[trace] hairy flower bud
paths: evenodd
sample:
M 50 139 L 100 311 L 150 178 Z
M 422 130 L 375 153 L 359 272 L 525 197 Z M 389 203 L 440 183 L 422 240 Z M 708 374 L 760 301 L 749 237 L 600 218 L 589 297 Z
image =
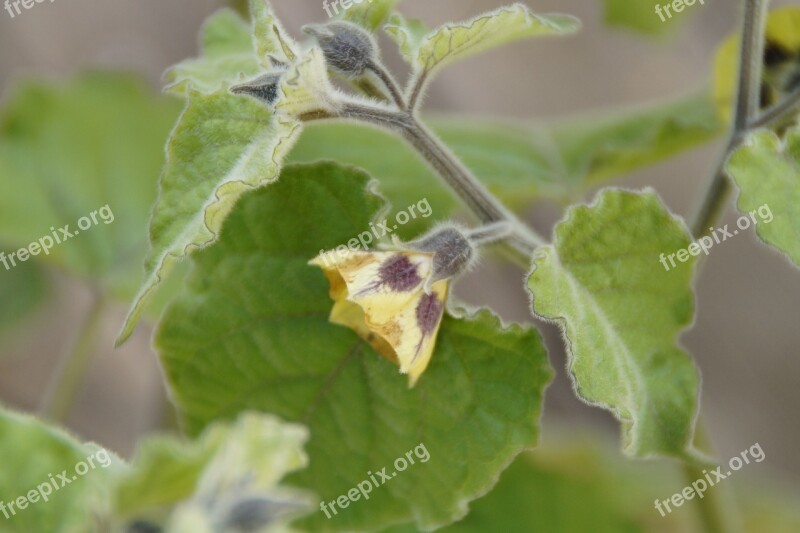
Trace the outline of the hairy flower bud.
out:
M 273 72 L 258 77 L 254 79 L 231 87 L 230 91 L 235 94 L 245 94 L 267 103 L 268 105 L 272 105 L 277 100 L 278 94 L 278 88 L 283 72 Z
M 355 78 L 361 77 L 368 68 L 376 61 L 377 53 L 377 47 L 371 35 L 357 25 L 342 21 L 336 21 L 321 25 L 310 25 L 304 26 L 303 31 L 316 39 L 323 52 L 328 65 L 335 70 L 347 76 Z
M 454 226 L 445 226 L 435 230 L 418 240 L 403 246 L 408 249 L 421 252 L 433 253 L 433 274 L 426 284 L 430 285 L 438 281 L 455 277 L 469 269 L 474 262 L 476 254 L 474 246 L 468 237 L 458 228 Z

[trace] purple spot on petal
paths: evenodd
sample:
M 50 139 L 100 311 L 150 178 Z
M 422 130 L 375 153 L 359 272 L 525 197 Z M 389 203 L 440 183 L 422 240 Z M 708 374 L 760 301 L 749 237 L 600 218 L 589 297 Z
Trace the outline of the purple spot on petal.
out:
M 380 283 L 386 285 L 391 289 L 395 291 L 404 292 L 410 291 L 419 285 L 422 281 L 417 271 L 417 267 L 404 255 L 398 255 L 391 258 L 382 265 L 379 271 Z
M 425 336 L 429 335 L 434 332 L 442 314 L 443 310 L 443 302 L 440 301 L 435 293 L 424 294 L 419 303 L 416 310 L 417 322 L 420 329 Z

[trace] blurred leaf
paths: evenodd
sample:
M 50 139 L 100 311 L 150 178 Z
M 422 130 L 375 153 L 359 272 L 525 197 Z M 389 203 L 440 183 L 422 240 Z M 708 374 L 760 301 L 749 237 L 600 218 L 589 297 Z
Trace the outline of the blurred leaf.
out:
M 374 32 L 381 27 L 400 0 L 364 0 L 353 4 L 349 8 L 345 9 L 336 17 L 353 23 L 363 27 L 369 31 Z
M 595 184 L 662 160 L 710 140 L 722 133 L 724 129 L 718 119 L 712 101 L 703 93 L 673 101 L 603 117 L 581 118 L 558 123 L 553 126 L 553 136 L 561 151 L 563 164 L 571 180 L 578 186 L 585 187 L 590 184 Z
M 174 101 L 156 96 L 137 79 L 127 75 L 107 73 L 83 74 L 60 87 L 33 81 L 22 84 L 13 91 L 0 116 L 0 241 L 6 244 L 6 254 L 44 238 L 53 240 L 52 235 L 62 235 L 59 229 L 68 224 L 68 231 L 76 236 L 61 244 L 55 243 L 48 255 L 40 252 L 34 259 L 49 262 L 120 297 L 129 299 L 141 274 L 136 259 L 144 253 L 147 245 L 141 229 L 146 224 L 156 192 L 156 180 L 163 163 L 163 142 L 180 110 Z M 97 222 L 78 235 L 78 220 L 93 214 Z M 31 268 L 30 264 L 17 262 L 16 270 Z
M 669 468 L 656 468 L 637 463 L 635 472 L 611 453 L 601 453 L 597 444 L 598 435 L 581 435 L 580 438 L 561 442 L 520 455 L 502 475 L 496 487 L 487 495 L 473 503 L 469 514 L 464 520 L 439 530 L 440 533 L 481 533 L 497 531 L 507 533 L 545 532 L 550 533 L 571 533 L 580 532 L 605 533 L 661 532 L 667 530 L 659 527 L 646 527 L 648 517 L 643 515 L 653 513 L 652 505 L 647 501 L 648 507 L 636 507 L 651 494 L 662 496 L 656 487 L 664 487 L 664 481 L 647 477 L 655 470 L 669 477 Z M 418 531 L 407 524 L 388 529 L 382 533 L 412 533 Z M 651 517 L 654 526 L 675 522 L 674 517 L 665 520 L 656 514 Z M 649 493 L 642 498 L 642 488 Z M 631 482 L 641 478 L 639 483 Z
M 330 163 L 287 167 L 280 182 L 246 196 L 229 216 L 218 244 L 192 256 L 196 266 L 184 294 L 168 311 L 156 334 L 156 345 L 179 410 L 190 431 L 197 432 L 214 420 L 229 418 L 246 409 L 258 409 L 310 427 L 309 468 L 290 477 L 288 482 L 311 489 L 328 503 L 366 479 L 368 471 L 393 470 L 393 461 L 423 443 L 430 455 L 370 494 L 368 505 L 354 504 L 329 520 L 317 511 L 305 526 L 309 531 L 373 529 L 415 518 L 422 528 L 447 523 L 464 515 L 466 503 L 489 490 L 500 472 L 521 449 L 535 444 L 543 389 L 552 376 L 538 333 L 516 326 L 502 330 L 498 320 L 485 310 L 468 319 L 444 318 L 431 364 L 413 391 L 393 364 L 380 357 L 352 331 L 329 323 L 332 304 L 324 274 L 306 263 L 324 249 L 329 249 L 363 232 L 383 203 L 377 195 L 364 191 L 369 179 L 364 173 Z
M 684 458 L 692 457 L 691 443 L 697 407 L 698 375 L 691 358 L 675 344 L 679 335 L 692 321 L 694 302 L 692 283 L 694 256 L 667 272 L 658 257 L 688 247 L 690 241 L 685 226 L 664 208 L 656 194 L 649 191 L 641 194 L 616 190 L 604 190 L 593 205 L 572 208 L 565 219 L 556 226 L 554 244 L 537 249 L 529 283 L 535 314 L 544 319 L 557 321 L 568 341 L 569 367 L 578 395 L 588 403 L 609 409 L 622 422 L 624 433 L 624 450 L 635 457 L 661 454 Z
M 756 211 L 760 218 L 755 225 L 756 232 L 761 239 L 784 253 L 792 260 L 795 266 L 800 267 L 800 126 L 787 131 L 784 143 L 771 131 L 760 130 L 751 134 L 740 147 L 733 152 L 728 161 L 727 168 L 741 190 L 738 201 L 739 210 L 745 216 Z
M 604 21 L 609 26 L 630 29 L 648 35 L 662 37 L 674 34 L 681 24 L 685 24 L 696 10 L 702 8 L 701 0 L 696 0 L 693 6 L 684 5 L 682 12 L 675 12 L 672 7 L 672 0 L 603 0 L 605 4 Z M 656 10 L 658 5 L 661 9 L 662 16 Z
M 383 28 L 396 43 L 402 56 L 410 63 L 413 63 L 417 51 L 427 36 L 431 33 L 431 29 L 422 21 L 417 19 L 406 19 L 400 12 L 395 12 L 389 17 L 388 22 Z
M 564 35 L 573 33 L 580 28 L 580 23 L 575 17 L 560 14 L 538 15 L 520 2 L 478 16 L 466 22 L 446 24 L 422 37 L 420 24 L 416 22 L 409 23 L 403 17 L 395 17 L 386 29 L 388 33 L 398 44 L 405 59 L 414 69 L 416 75 L 430 78 L 439 70 L 457 61 L 478 53 L 521 39 L 546 35 Z
M 0 267 L 0 337 L 9 330 L 11 326 L 16 324 L 28 315 L 41 304 L 49 291 L 49 285 L 46 274 L 38 264 L 33 263 L 21 268 L 13 268 L 9 270 Z
M 291 503 L 294 511 L 307 505 L 306 499 L 297 492 L 280 487 L 279 483 L 288 473 L 306 466 L 307 460 L 302 448 L 308 437 L 307 431 L 301 426 L 287 424 L 270 415 L 243 413 L 235 423 L 213 424 L 193 442 L 169 436 L 152 437 L 144 441 L 129 469 L 119 476 L 114 491 L 116 519 L 124 522 L 143 521 L 160 525 L 171 523 L 170 531 L 178 531 L 185 521 L 196 516 L 209 526 L 227 521 L 231 510 L 244 501 L 272 501 L 285 506 Z
M 94 519 L 97 513 L 108 512 L 107 489 L 110 476 L 123 466 L 118 458 L 92 444 L 81 444 L 72 437 L 33 418 L 0 409 L 0 454 L 4 459 L 0 481 L 0 500 L 9 516 L 0 518 L 0 528 L 5 533 L 83 533 L 96 530 Z M 39 491 L 38 495 L 32 495 L 24 509 L 17 503 L 19 498 L 29 498 L 30 491 Z M 76 467 L 81 461 L 86 469 L 85 474 L 78 477 Z M 90 467 L 88 459 L 90 455 L 94 468 Z M 66 475 L 66 481 L 58 475 Z M 52 482 L 58 487 L 54 491 Z
M 166 83 L 165 91 L 183 95 L 188 87 L 205 94 L 209 94 L 221 89 L 226 81 L 230 84 L 244 77 L 255 75 L 260 69 L 258 60 L 252 49 L 250 28 L 246 22 L 232 10 L 222 8 L 206 20 L 201 31 L 200 42 L 201 56 L 196 59 L 185 60 L 169 68 L 164 76 Z

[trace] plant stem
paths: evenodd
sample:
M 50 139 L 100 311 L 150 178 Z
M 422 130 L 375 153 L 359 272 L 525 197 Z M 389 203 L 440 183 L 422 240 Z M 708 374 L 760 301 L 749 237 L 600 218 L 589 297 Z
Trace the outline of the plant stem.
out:
M 761 115 L 751 122 L 748 129 L 752 129 L 769 126 L 781 120 L 791 113 L 797 110 L 800 105 L 800 87 L 797 87 L 780 102 L 763 112 Z
M 403 110 L 407 109 L 407 105 L 396 81 L 392 75 L 380 64 L 373 61 L 368 65 L 367 69 L 373 73 L 381 82 L 384 86 L 394 102 L 398 107 Z
M 724 153 L 709 184 L 701 206 L 692 221 L 692 230 L 696 239 L 702 237 L 722 214 L 732 188 L 725 170 L 725 165 L 730 152 L 740 143 L 742 138 L 754 123 L 758 123 L 764 47 L 766 16 L 768 0 L 744 0 L 743 28 L 741 41 L 737 99 L 732 131 Z M 726 521 L 720 494 L 714 495 L 709 492 L 705 498 L 696 501 L 704 531 L 714 533 L 726 531 Z M 686 462 L 682 468 L 688 485 L 704 476 L 698 465 Z M 710 448 L 710 443 L 704 432 L 701 419 L 699 415 L 696 424 L 697 444 L 705 448 Z
M 698 238 L 706 234 L 709 227 L 719 216 L 731 191 L 731 187 L 724 168 L 728 155 L 739 143 L 743 135 L 749 128 L 758 114 L 759 110 L 767 4 L 768 0 L 744 0 L 743 30 L 741 39 L 737 97 L 733 122 L 734 126 L 721 161 L 711 179 L 703 198 L 702 204 L 693 218 L 692 230 L 694 235 Z
M 722 511 L 724 507 L 722 495 L 719 490 L 710 490 L 705 493 L 703 500 L 698 499 L 696 504 L 704 531 L 708 533 L 725 533 L 731 530 L 730 524 L 732 520 L 725 518 L 731 514 Z M 686 486 L 690 486 L 695 480 L 705 479 L 704 467 L 692 462 L 684 462 L 682 468 Z M 695 432 L 695 445 L 706 451 L 710 451 L 712 446 L 703 425 L 698 417 Z
M 344 102 L 339 117 L 370 123 L 400 134 L 433 168 L 437 173 L 453 190 L 482 223 L 506 222 L 512 227 L 506 242 L 513 251 L 516 260 L 526 268 L 529 266 L 532 254 L 536 247 L 544 243 L 543 239 L 525 225 L 498 200 L 493 196 L 444 144 L 441 140 L 410 113 L 403 110 L 391 110 L 353 101 Z
M 63 360 L 59 368 L 55 373 L 41 406 L 39 414 L 56 422 L 63 422 L 69 414 L 77 390 L 89 366 L 95 343 L 105 309 L 105 299 L 101 296 L 95 296 L 94 300 L 71 351 Z

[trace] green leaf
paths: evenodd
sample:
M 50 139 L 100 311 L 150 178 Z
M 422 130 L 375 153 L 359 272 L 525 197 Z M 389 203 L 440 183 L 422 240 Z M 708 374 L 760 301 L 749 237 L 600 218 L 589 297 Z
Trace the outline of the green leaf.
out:
M 760 130 L 751 134 L 739 148 L 735 150 L 728 160 L 727 169 L 740 189 L 738 207 L 744 216 L 754 212 L 758 214 L 756 232 L 762 240 L 786 254 L 796 266 L 800 267 L 800 191 L 800 126 L 788 130 L 783 141 L 770 131 Z
M 46 532 L 51 533 L 83 533 L 97 530 L 94 517 L 108 510 L 107 490 L 110 477 L 123 466 L 116 456 L 92 444 L 81 444 L 72 437 L 33 418 L 0 409 L 0 454 L 4 460 L 0 482 L 0 495 L 5 511 L 0 510 L 2 531 L 6 533 Z M 63 473 L 68 481 L 58 476 Z
M 233 423 L 218 423 L 211 426 L 196 439 L 191 441 L 168 436 L 151 437 L 142 443 L 129 469 L 119 475 L 114 488 L 114 512 L 116 520 L 124 523 L 138 520 L 161 524 L 181 524 L 190 517 L 199 515 L 204 522 L 211 522 L 212 518 L 226 515 L 226 504 L 244 499 L 261 498 L 272 498 L 285 504 L 291 503 L 298 508 L 306 506 L 306 498 L 297 491 L 288 490 L 278 485 L 286 475 L 307 465 L 307 458 L 302 448 L 309 434 L 302 426 L 287 424 L 272 416 L 255 413 L 244 413 Z
M 301 48 L 289 36 L 274 13 L 268 1 L 264 0 L 250 0 L 250 11 L 253 21 L 252 33 L 253 47 L 256 56 L 262 67 L 269 70 L 273 66 L 268 59 L 268 54 L 276 55 L 281 61 L 294 61 L 296 52 Z
M 165 73 L 166 91 L 182 95 L 189 88 L 207 94 L 213 93 L 223 88 L 226 82 L 230 84 L 245 76 L 254 76 L 259 70 L 258 57 L 254 54 L 250 28 L 240 16 L 230 9 L 222 9 L 207 19 L 202 28 L 200 40 L 201 57 L 183 61 L 172 67 Z
M 141 230 L 146 224 L 156 192 L 156 178 L 164 161 L 163 144 L 179 112 L 179 105 L 170 99 L 155 95 L 139 80 L 128 75 L 109 73 L 82 74 L 61 86 L 27 81 L 13 90 L 0 116 L 0 241 L 7 256 L 35 242 L 37 255 L 15 265 L 14 270 L 33 268 L 32 261 L 47 262 L 119 298 L 130 298 L 141 275 L 136 259 L 144 254 L 147 244 Z M 53 235 L 63 237 L 60 229 L 66 225 L 73 236 L 59 245 Z M 47 245 L 53 242 L 48 254 L 42 253 L 40 239 Z M 83 217 L 87 229 L 77 234 L 78 224 Z M 9 275 L 4 267 L 0 265 L 0 276 Z
M 603 0 L 605 4 L 604 19 L 607 26 L 629 29 L 647 35 L 659 37 L 665 37 L 675 33 L 676 29 L 682 24 L 688 21 L 694 12 L 703 7 L 699 2 L 692 6 L 684 5 L 683 12 L 676 12 L 672 10 L 672 2 L 665 0 L 637 0 L 633 2 L 629 0 Z M 659 15 L 656 10 L 656 6 L 660 6 L 663 15 Z M 663 11 L 666 5 L 669 12 Z
M 342 10 L 336 18 L 348 21 L 358 25 L 372 32 L 374 32 L 383 25 L 399 2 L 401 0 L 362 0 L 359 2 L 353 1 L 351 7 Z M 341 4 L 337 7 L 342 8 Z
M 8 271 L 4 268 L 0 269 L 0 338 L 9 331 L 11 327 L 25 318 L 37 308 L 45 298 L 50 289 L 46 274 L 40 266 L 34 263 L 22 268 L 14 268 Z
M 601 435 L 571 435 L 574 440 L 561 439 L 555 443 L 544 443 L 533 452 L 521 454 L 503 474 L 494 490 L 473 504 L 469 515 L 464 520 L 437 531 L 442 533 L 529 532 L 566 533 L 590 531 L 594 533 L 620 533 L 681 531 L 677 513 L 666 518 L 648 516 L 653 512 L 651 496 L 662 496 L 671 486 L 663 481 L 675 478 L 668 465 L 622 462 L 619 457 L 605 450 L 601 454 L 597 443 Z M 382 533 L 413 533 L 418 531 L 408 524 L 387 530 Z
M 467 57 L 520 39 L 545 35 L 566 35 L 579 30 L 580 22 L 572 16 L 558 14 L 546 15 L 536 15 L 525 5 L 517 3 L 476 17 L 466 22 L 447 24 L 420 38 L 420 26 L 416 24 L 404 24 L 404 18 L 395 18 L 387 30 L 392 38 L 398 43 L 405 58 L 414 68 L 419 75 L 430 77 L 438 70 Z
M 366 189 L 369 177 L 354 169 L 324 163 L 287 167 L 279 183 L 247 195 L 230 215 L 218 244 L 192 257 L 196 265 L 185 293 L 164 316 L 155 340 L 176 404 L 190 432 L 197 432 L 214 420 L 229 418 L 246 409 L 266 411 L 310 427 L 309 468 L 290 477 L 287 482 L 311 489 L 328 503 L 365 480 L 368 471 L 394 470 L 393 461 L 423 444 L 430 457 L 425 463 L 420 460 L 386 485 L 374 489 L 368 502 L 356 502 L 329 520 L 319 510 L 303 526 L 309 531 L 374 529 L 415 519 L 421 528 L 445 524 L 465 515 L 467 502 L 490 490 L 498 474 L 522 448 L 535 445 L 542 392 L 551 376 L 541 339 L 535 331 L 515 326 L 505 329 L 485 310 L 468 319 L 444 318 L 431 364 L 414 389 L 407 389 L 407 378 L 351 331 L 328 322 L 332 306 L 325 277 L 320 270 L 307 264 L 322 249 L 330 249 L 364 232 L 384 202 Z
M 278 178 L 283 160 L 300 134 L 303 125 L 293 119 L 271 115 L 267 108 L 254 100 L 222 92 L 209 95 L 190 90 L 187 105 L 167 145 L 167 160 L 160 186 L 161 193 L 153 211 L 150 228 L 151 249 L 146 260 L 146 278 L 134 302 L 118 339 L 121 343 L 130 335 L 145 303 L 172 268 L 190 252 L 211 245 L 217 238 L 224 219 L 244 192 L 272 183 Z
M 691 440 L 697 407 L 698 375 L 690 357 L 676 345 L 678 335 L 692 322 L 694 299 L 691 286 L 695 256 L 667 271 L 660 261 L 661 254 L 670 254 L 689 246 L 689 238 L 685 226 L 665 209 L 654 192 L 635 193 L 618 190 L 605 190 L 591 207 L 574 207 L 555 230 L 554 245 L 537 249 L 529 282 L 534 312 L 541 318 L 557 321 L 568 341 L 569 367 L 578 393 L 584 401 L 609 409 L 621 420 L 624 432 L 624 449 L 628 454 L 639 456 L 662 454 L 685 458 L 692 455 Z

